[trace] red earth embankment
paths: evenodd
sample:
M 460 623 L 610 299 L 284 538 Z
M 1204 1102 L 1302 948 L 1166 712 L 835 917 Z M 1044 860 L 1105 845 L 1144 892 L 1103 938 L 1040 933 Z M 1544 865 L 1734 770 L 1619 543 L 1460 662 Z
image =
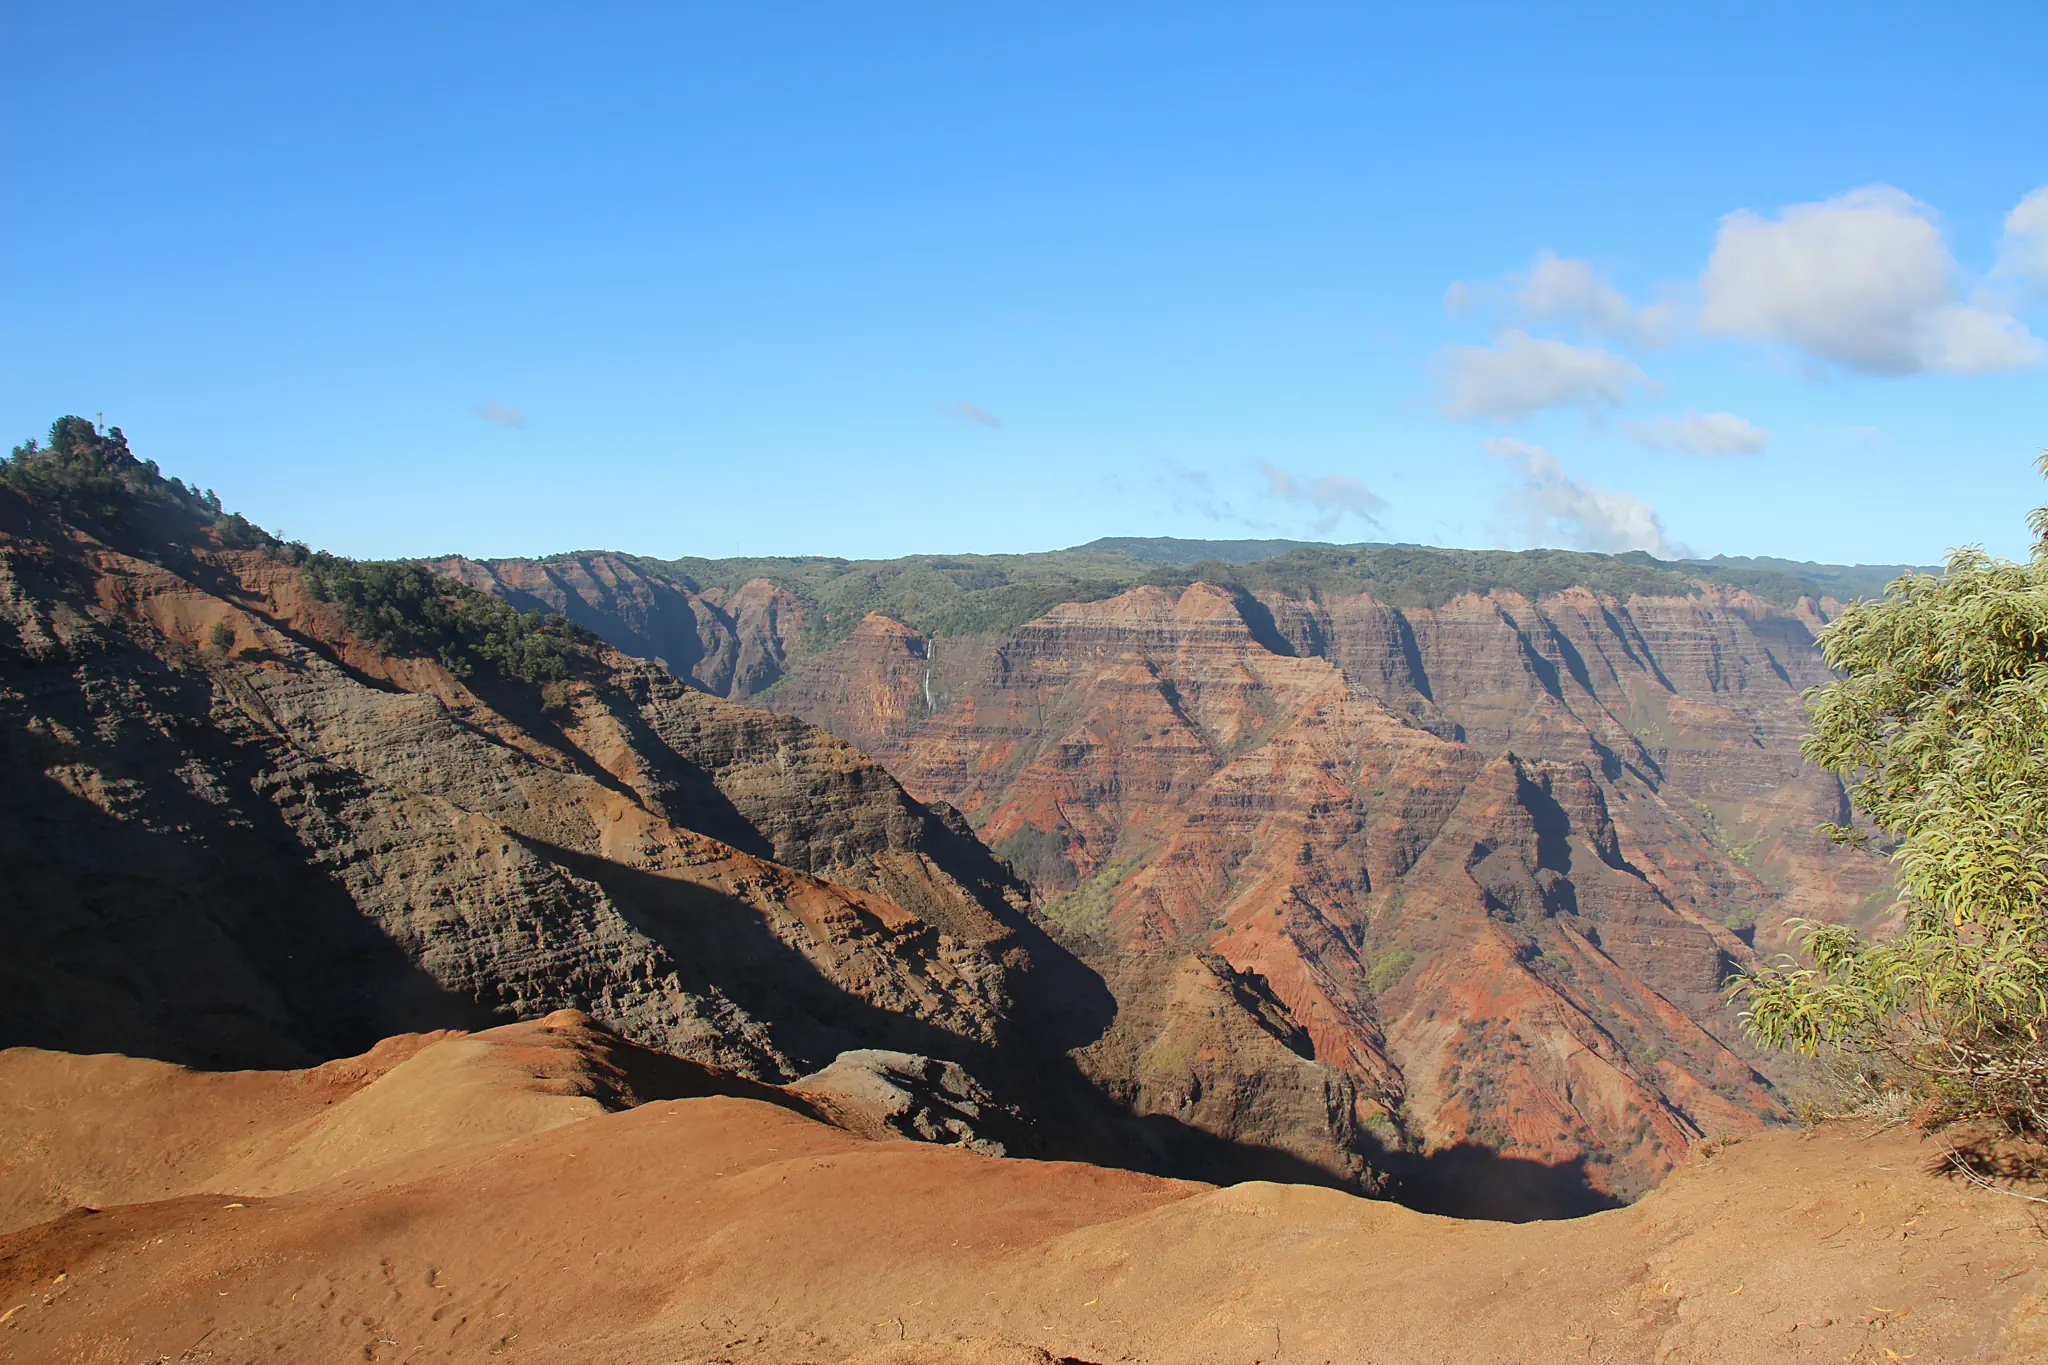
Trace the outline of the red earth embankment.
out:
M 1255 1183 L 1219 1188 L 1073 1164 L 1004 1160 L 908 1142 L 872 1142 L 825 1123 L 781 1091 L 728 1084 L 713 1070 L 663 1071 L 573 1013 L 481 1033 L 405 1040 L 314 1072 L 195 1073 L 148 1062 L 13 1050 L 0 1063 L 0 1361 L 676 1362 L 1341 1361 L 1458 1365 L 1492 1362 L 2027 1361 L 2048 1358 L 2035 1206 L 1940 1176 L 1934 1148 L 1900 1129 L 1871 1138 L 1849 1125 L 1753 1138 L 1695 1159 L 1637 1205 L 1576 1220 L 1516 1225 L 1436 1218 L 1321 1188 Z

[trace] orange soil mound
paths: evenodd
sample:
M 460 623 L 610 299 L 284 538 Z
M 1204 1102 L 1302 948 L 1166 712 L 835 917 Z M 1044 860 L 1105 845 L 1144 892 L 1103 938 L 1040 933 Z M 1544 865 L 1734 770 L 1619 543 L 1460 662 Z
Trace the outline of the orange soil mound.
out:
M 818 1121 L 788 1096 L 698 1068 L 673 1069 L 567 1012 L 483 1033 L 394 1040 L 366 1057 L 305 1072 L 204 1075 L 125 1058 L 0 1053 L 0 1278 L 0 1361 L 657 1362 L 697 1361 L 953 1363 L 1343 1361 L 1459 1365 L 1493 1362 L 2024 1361 L 2048 1359 L 2036 1207 L 1937 1176 L 1927 1144 L 1898 1131 L 1867 1139 L 1850 1127 L 1754 1138 L 1697 1160 L 1635 1206 L 1570 1222 L 1511 1225 L 1442 1219 L 1324 1189 L 1256 1183 L 1221 1189 L 1072 1164 L 1001 1160 L 913 1143 L 869 1141 Z

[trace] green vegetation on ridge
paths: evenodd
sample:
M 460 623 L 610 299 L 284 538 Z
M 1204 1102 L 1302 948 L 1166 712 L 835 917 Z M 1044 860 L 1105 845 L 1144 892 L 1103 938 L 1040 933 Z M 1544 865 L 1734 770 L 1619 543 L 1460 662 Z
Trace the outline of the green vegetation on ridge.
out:
M 1462 594 L 1500 590 L 1537 598 L 1578 586 L 1623 599 L 1636 595 L 1696 596 L 1706 583 L 1740 588 L 1781 606 L 1792 606 L 1803 596 L 1831 595 L 1846 601 L 1876 593 L 1900 571 L 1894 566 L 1827 566 L 1768 560 L 1660 561 L 1640 552 L 1616 555 L 1558 550 L 1480 551 L 1380 544 L 1341 546 L 1285 541 L 1182 541 L 1165 538 L 1107 538 L 1066 550 L 1014 555 L 914 555 L 888 560 L 851 560 L 829 557 L 657 558 L 621 555 L 642 571 L 693 590 L 734 589 L 758 577 L 793 593 L 807 608 L 806 631 L 813 646 L 845 637 L 868 612 L 880 612 L 934 637 L 1010 631 L 1061 603 L 1096 601 L 1148 583 L 1175 589 L 1199 580 L 1253 592 L 1274 591 L 1303 601 L 1321 601 L 1366 592 L 1398 608 L 1431 608 Z
M 1754 591 L 1776 601 L 1788 580 L 1845 602 L 1881 596 L 1887 586 L 1902 575 L 1913 573 L 1940 573 L 1939 566 L 1891 565 L 1832 565 L 1767 557 L 1715 556 L 1709 559 L 1685 561 L 1686 566 L 1708 570 L 1716 581 Z
M 794 594 L 806 606 L 803 645 L 816 648 L 848 636 L 866 614 L 879 611 L 933 637 L 1009 632 L 1062 603 L 1097 601 L 1146 584 L 1176 589 L 1196 581 L 1316 602 L 1366 592 L 1398 608 L 1433 608 L 1461 594 L 1499 590 L 1536 598 L 1579 586 L 1617 597 L 1698 594 L 1706 582 L 1742 588 L 1784 606 L 1805 595 L 1865 596 L 1894 574 L 1892 567 L 1831 566 L 1758 559 L 1663 562 L 1639 552 L 1616 556 L 1558 550 L 1474 551 L 1372 543 L 1343 546 L 1283 540 L 1184 540 L 1126 536 L 1044 553 L 1005 555 L 915 555 L 887 560 L 799 557 L 666 560 L 621 554 L 641 571 L 699 592 L 764 578 Z M 566 623 L 527 614 L 408 563 L 360 563 L 322 555 L 308 569 L 320 592 L 341 605 L 351 625 L 386 648 L 441 658 L 452 668 L 489 667 L 527 681 L 555 679 L 590 638 L 565 634 Z M 307 562 L 304 546 L 287 546 L 238 514 L 224 512 L 217 497 L 163 477 L 154 463 L 135 459 L 118 427 L 102 434 L 90 421 L 67 415 L 52 426 L 47 447 L 31 439 L 0 463 L 0 483 L 100 524 L 175 540 L 199 530 L 228 548 L 264 548 Z
M 643 571 L 698 592 L 708 588 L 733 589 L 761 577 L 795 594 L 806 606 L 806 630 L 815 645 L 847 636 L 867 613 L 879 611 L 930 635 L 948 636 L 1011 630 L 1063 602 L 1101 600 L 1147 580 L 1147 566 L 1120 556 L 1086 551 L 1063 551 L 1032 555 L 915 555 L 889 560 L 853 561 L 824 557 L 661 560 L 638 556 L 621 556 Z
M 281 542 L 238 514 L 225 512 L 217 495 L 186 486 L 180 479 L 163 477 L 156 463 L 134 457 L 119 426 L 103 431 L 84 418 L 68 415 L 51 424 L 46 444 L 33 438 L 13 447 L 8 457 L 0 460 L 0 484 L 43 504 L 124 535 L 151 534 L 171 538 L 203 528 L 229 548 L 272 547 Z
M 481 668 L 529 683 L 561 682 L 599 642 L 595 636 L 562 616 L 535 612 L 521 613 L 500 599 L 467 587 L 413 563 L 356 561 L 315 553 L 303 565 L 306 582 L 318 597 L 338 604 L 349 629 L 389 654 L 434 658 L 459 676 L 467 676 Z
M 22 494 L 33 503 L 95 525 L 121 538 L 175 547 L 208 541 L 223 548 L 263 550 L 300 567 L 314 595 L 338 605 L 349 628 L 388 653 L 435 658 L 460 676 L 484 669 L 531 684 L 566 679 L 574 662 L 600 643 L 594 635 L 558 616 L 519 612 L 504 602 L 408 562 L 360 562 L 285 543 L 238 514 L 225 512 L 218 497 L 162 475 L 157 463 L 134 456 L 120 427 L 105 430 L 75 415 L 53 422 L 46 444 L 33 439 L 16 446 L 0 464 L 0 485 Z

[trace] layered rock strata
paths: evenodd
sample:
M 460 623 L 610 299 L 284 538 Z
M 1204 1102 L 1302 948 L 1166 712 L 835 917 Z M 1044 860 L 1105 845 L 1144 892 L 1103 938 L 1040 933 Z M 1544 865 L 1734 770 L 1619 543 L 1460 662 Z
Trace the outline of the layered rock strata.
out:
M 1461 597 L 1433 610 L 1397 610 L 1363 596 L 1325 604 L 1196 585 L 1061 607 L 1001 640 L 930 640 L 873 616 L 833 653 L 809 663 L 767 698 L 858 743 L 925 799 L 951 803 L 1045 893 L 1068 926 L 1127 953 L 1209 951 L 1264 980 L 1304 1030 L 1313 1056 L 1357 1080 L 1361 1126 L 1392 1112 L 1429 1151 L 1536 1163 L 1622 1197 L 1647 1187 L 1701 1134 L 1746 1130 L 1784 1115 L 1780 1102 L 1746 1056 L 1720 983 L 1794 913 L 1869 914 L 1883 903 L 1883 864 L 1824 844 L 1812 828 L 1845 808 L 1839 783 L 1800 762 L 1801 689 L 1827 676 L 1812 637 L 1825 605 L 1786 612 L 1738 592 L 1621 602 L 1574 590 L 1537 603 L 1507 594 Z

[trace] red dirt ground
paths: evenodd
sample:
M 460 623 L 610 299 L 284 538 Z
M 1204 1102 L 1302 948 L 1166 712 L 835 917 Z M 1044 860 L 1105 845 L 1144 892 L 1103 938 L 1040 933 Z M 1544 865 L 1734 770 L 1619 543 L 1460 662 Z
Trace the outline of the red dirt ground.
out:
M 860 1138 L 772 1099 L 737 1097 L 705 1072 L 693 1098 L 653 1099 L 626 1046 L 569 1012 L 480 1034 L 394 1039 L 362 1058 L 305 1072 L 204 1074 L 135 1059 L 0 1052 L 0 1361 L 134 1365 L 241 1361 L 669 1365 L 684 1361 L 1024 1365 L 1028 1362 L 1372 1362 L 1376 1365 L 1608 1362 L 1727 1365 L 1751 1361 L 2048 1361 L 2041 1207 L 1942 1176 L 1939 1150 L 1903 1129 L 1869 1137 L 1852 1124 L 1754 1138 L 1704 1154 L 1635 1206 L 1567 1222 L 1505 1224 L 1442 1219 L 1320 1188 L 1252 1183 L 1222 1189 L 1079 1165 L 984 1158 L 964 1151 Z

